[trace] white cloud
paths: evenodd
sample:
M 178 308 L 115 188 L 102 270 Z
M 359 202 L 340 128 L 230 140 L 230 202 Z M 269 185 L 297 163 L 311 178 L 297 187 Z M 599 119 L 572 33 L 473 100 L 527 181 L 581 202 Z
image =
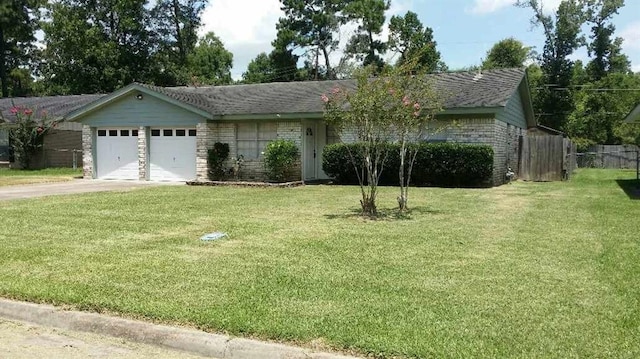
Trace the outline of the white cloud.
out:
M 222 40 L 226 48 L 234 54 L 234 66 L 232 73 L 234 79 L 239 79 L 250 61 L 262 52 L 269 52 L 271 48 L 271 41 L 276 37 L 276 23 L 283 14 L 278 0 L 211 0 L 202 15 L 203 26 L 200 31 L 201 35 L 212 30 Z
M 624 39 L 623 46 L 627 51 L 640 50 L 640 21 L 629 24 L 625 29 L 621 31 L 620 36 Z
M 633 60 L 634 58 L 636 63 L 632 65 L 632 70 L 637 73 L 640 72 L 640 63 L 637 63 L 638 59 L 640 59 L 640 21 L 636 21 L 627 25 L 620 33 L 620 35 L 623 39 L 623 49 L 626 54 Z
M 475 14 L 482 15 L 496 12 L 510 6 L 513 6 L 518 0 L 473 0 L 473 6 L 466 11 Z M 541 2 L 545 11 L 555 11 L 558 7 L 562 0 L 541 0 Z

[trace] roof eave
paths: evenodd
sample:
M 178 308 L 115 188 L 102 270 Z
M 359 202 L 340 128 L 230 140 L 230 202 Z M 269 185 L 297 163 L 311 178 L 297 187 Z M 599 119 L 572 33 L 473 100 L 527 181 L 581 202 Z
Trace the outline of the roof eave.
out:
M 213 116 L 212 120 L 229 121 L 256 120 L 289 120 L 312 119 L 324 119 L 324 112 L 299 112 L 297 113 L 278 113 L 256 114 L 241 114 L 219 115 Z
M 463 115 L 484 114 L 495 114 L 499 112 L 505 108 L 504 106 L 488 106 L 484 107 L 462 107 L 446 108 L 437 115 Z
M 148 95 L 167 102 L 191 112 L 195 113 L 207 119 L 211 119 L 214 117 L 209 113 L 184 102 L 176 100 L 166 95 L 141 85 L 137 83 L 133 83 L 82 107 L 69 113 L 62 117 L 66 121 L 77 122 L 87 115 L 104 107 L 111 103 L 124 97 L 135 91 Z
M 525 116 L 527 124 L 527 128 L 536 128 L 537 124 L 533 107 L 533 103 L 529 84 L 527 71 L 525 69 L 523 77 L 518 87 L 518 91 L 521 97 L 525 113 Z

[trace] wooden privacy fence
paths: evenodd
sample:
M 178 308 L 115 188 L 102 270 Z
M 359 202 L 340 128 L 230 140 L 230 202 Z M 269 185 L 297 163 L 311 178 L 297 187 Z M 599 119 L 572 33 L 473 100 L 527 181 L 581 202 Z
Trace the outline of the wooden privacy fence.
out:
M 580 153 L 578 157 L 578 166 L 582 168 L 595 168 L 618 169 L 636 169 L 638 166 L 638 152 L 640 148 L 634 145 L 595 145 L 590 147 L 588 151 L 584 153 Z
M 519 177 L 525 181 L 560 181 L 569 179 L 577 166 L 576 159 L 576 147 L 574 143 L 568 139 L 561 136 L 536 136 L 522 136 L 520 140 L 520 156 Z

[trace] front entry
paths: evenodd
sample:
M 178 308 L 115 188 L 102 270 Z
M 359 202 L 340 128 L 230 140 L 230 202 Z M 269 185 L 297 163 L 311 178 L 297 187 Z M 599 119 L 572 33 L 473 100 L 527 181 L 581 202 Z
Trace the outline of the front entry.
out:
M 304 122 L 303 125 L 304 147 L 304 156 L 303 160 L 304 176 L 304 180 L 312 180 L 317 179 L 317 159 L 318 155 L 317 150 L 317 124 L 314 122 Z

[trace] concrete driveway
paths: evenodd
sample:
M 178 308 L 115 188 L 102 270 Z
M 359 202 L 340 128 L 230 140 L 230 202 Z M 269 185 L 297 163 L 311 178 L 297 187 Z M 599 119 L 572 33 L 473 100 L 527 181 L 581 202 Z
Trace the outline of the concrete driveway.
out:
M 156 182 L 134 181 L 96 180 L 88 180 L 78 179 L 72 181 L 37 184 L 6 186 L 0 187 L 0 201 L 60 195 L 84 193 L 110 191 L 126 191 L 144 187 L 164 185 L 186 185 L 182 182 Z
M 107 336 L 52 328 L 29 324 L 17 321 L 11 321 L 0 319 L 0 358 L 23 359 L 38 358 L 105 358 L 128 359 L 148 358 L 152 359 L 189 358 L 199 358 L 199 356 L 158 347 Z

